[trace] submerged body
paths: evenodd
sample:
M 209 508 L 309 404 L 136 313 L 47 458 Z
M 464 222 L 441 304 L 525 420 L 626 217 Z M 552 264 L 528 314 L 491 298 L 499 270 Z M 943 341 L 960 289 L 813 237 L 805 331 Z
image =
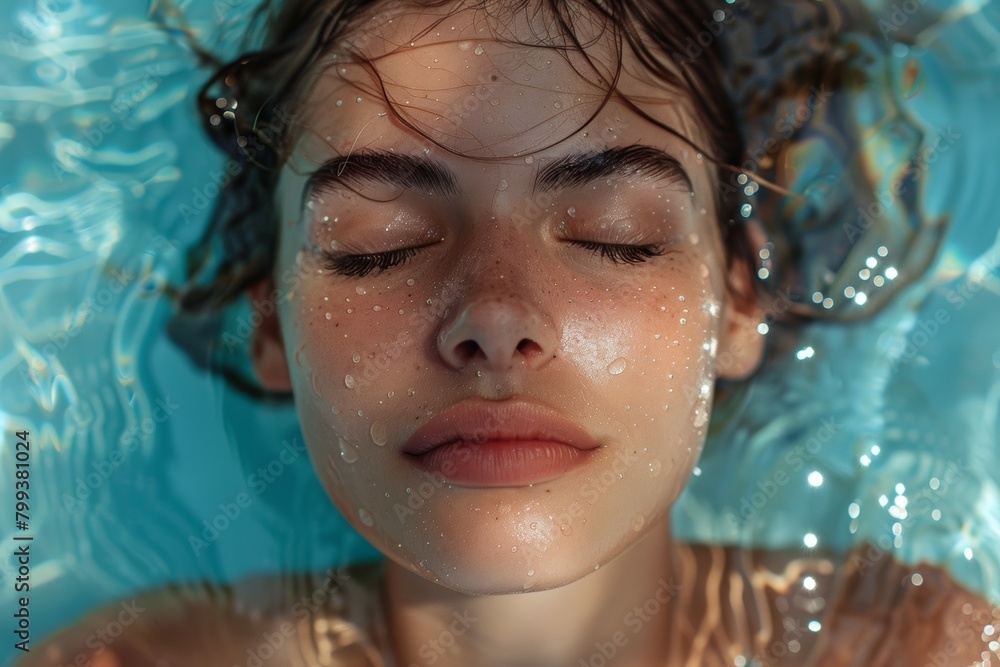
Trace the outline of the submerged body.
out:
M 906 566 L 874 548 L 861 547 L 846 556 L 807 556 L 775 551 L 749 551 L 733 547 L 684 544 L 677 547 L 678 576 L 662 581 L 605 635 L 589 638 L 592 651 L 568 663 L 511 662 L 482 664 L 527 667 L 560 667 L 614 664 L 629 667 L 655 666 L 620 660 L 622 649 L 642 636 L 658 640 L 668 657 L 654 667 L 726 667 L 731 665 L 789 667 L 984 666 L 997 662 L 983 628 L 1000 622 L 1000 611 L 955 583 L 939 566 Z M 273 665 L 357 667 L 405 667 L 413 665 L 469 666 L 474 656 L 460 649 L 477 640 L 479 618 L 472 613 L 456 614 L 448 632 L 426 637 L 416 654 L 396 655 L 394 619 L 385 606 L 386 562 L 377 560 L 317 575 L 252 577 L 230 586 L 174 586 L 124 601 L 142 610 L 133 624 L 100 653 L 87 648 L 86 638 L 113 621 L 122 612 L 122 603 L 106 606 L 34 650 L 20 665 L 27 667 L 85 664 L 100 667 Z M 544 597 L 545 591 L 522 594 Z
M 698 461 L 714 405 L 715 380 L 746 380 L 763 360 L 766 305 L 754 292 L 766 239 L 722 186 L 742 148 L 723 112 L 727 107 L 709 54 L 689 62 L 673 59 L 665 45 L 700 26 L 697 8 L 661 2 L 624 3 L 621 16 L 606 14 L 611 3 L 512 3 L 376 3 L 336 29 L 294 91 L 280 91 L 299 121 L 260 189 L 251 180 L 238 195 L 268 198 L 256 230 L 249 212 L 231 221 L 240 245 L 271 251 L 244 284 L 260 319 L 250 354 L 263 387 L 293 394 L 312 465 L 334 504 L 358 532 L 387 557 L 382 563 L 329 576 L 264 577 L 226 586 L 178 586 L 136 598 L 142 610 L 101 655 L 87 656 L 89 636 L 117 621 L 120 604 L 98 611 L 30 655 L 26 665 L 350 665 L 480 667 L 843 665 L 969 665 L 980 659 L 996 612 L 934 567 L 907 568 L 879 550 L 842 555 L 766 552 L 672 542 L 669 514 Z M 245 88 L 210 101 L 214 112 L 261 120 Z M 405 503 L 421 485 L 435 489 L 416 515 Z M 303 9 L 288 25 L 326 25 Z M 384 361 L 379 372 L 362 375 L 361 359 Z M 291 31 L 283 37 L 292 45 L 317 43 Z M 259 81 L 271 101 L 272 80 Z M 652 40 L 662 48 L 633 51 Z M 453 446 L 474 443 L 475 455 Z

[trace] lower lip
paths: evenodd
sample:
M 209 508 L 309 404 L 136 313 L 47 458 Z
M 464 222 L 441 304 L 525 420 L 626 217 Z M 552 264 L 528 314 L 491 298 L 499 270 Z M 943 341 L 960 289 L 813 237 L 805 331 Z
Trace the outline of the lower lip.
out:
M 441 475 L 447 483 L 477 488 L 523 486 L 555 480 L 572 469 L 582 466 L 592 457 L 593 450 L 581 450 L 558 441 L 532 440 L 500 441 L 500 440 L 473 443 L 461 441 L 438 447 L 421 455 L 408 455 L 419 468 Z

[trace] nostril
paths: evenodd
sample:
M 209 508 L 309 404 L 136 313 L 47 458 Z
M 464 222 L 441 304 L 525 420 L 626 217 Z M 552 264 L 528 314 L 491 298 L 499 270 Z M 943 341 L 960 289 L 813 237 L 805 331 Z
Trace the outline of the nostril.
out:
M 476 354 L 479 349 L 479 345 L 473 340 L 465 340 L 456 347 L 456 352 L 463 361 L 471 360 Z
M 536 355 L 542 352 L 542 347 L 532 340 L 525 338 L 520 341 L 516 349 L 523 355 L 527 357 Z

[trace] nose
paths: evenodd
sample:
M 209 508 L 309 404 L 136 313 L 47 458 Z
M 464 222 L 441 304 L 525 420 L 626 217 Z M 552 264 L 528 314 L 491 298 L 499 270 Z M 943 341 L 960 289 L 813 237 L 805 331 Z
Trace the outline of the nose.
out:
M 558 337 L 553 327 L 534 306 L 516 296 L 484 295 L 463 305 L 452 321 L 444 326 L 438 336 L 437 342 L 440 355 L 449 365 L 458 370 L 471 365 L 480 365 L 489 371 L 504 372 L 513 369 L 515 365 L 523 364 L 532 369 L 540 368 L 556 354 Z

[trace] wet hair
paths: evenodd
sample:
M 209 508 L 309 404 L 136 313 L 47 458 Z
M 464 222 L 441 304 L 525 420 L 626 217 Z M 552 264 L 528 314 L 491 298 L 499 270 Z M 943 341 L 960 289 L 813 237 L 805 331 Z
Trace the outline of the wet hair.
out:
M 231 158 L 225 183 L 203 236 L 187 254 L 186 283 L 173 295 L 179 313 L 170 326 L 171 335 L 202 365 L 218 370 L 238 388 L 261 397 L 268 395 L 239 372 L 214 365 L 204 343 L 204 334 L 212 335 L 211 327 L 189 325 L 213 316 L 274 270 L 279 228 L 273 197 L 281 168 L 296 140 L 296 117 L 311 86 L 332 52 L 343 53 L 364 19 L 388 6 L 433 9 L 455 4 L 455 9 L 475 7 L 502 21 L 523 12 L 533 25 L 544 21 L 547 46 L 565 57 L 570 50 L 592 62 L 580 33 L 593 34 L 595 25 L 614 47 L 616 62 L 603 64 L 609 71 L 605 103 L 614 92 L 625 49 L 635 55 L 641 67 L 667 87 L 685 92 L 710 144 L 703 147 L 645 113 L 627 100 L 621 100 L 638 114 L 687 142 L 721 170 L 737 171 L 745 146 L 732 100 L 727 96 L 719 39 L 703 49 L 697 58 L 685 57 L 687 43 L 726 8 L 713 10 L 705 0 L 474 0 L 458 3 L 453 0 L 432 0 L 390 4 L 387 0 L 265 0 L 252 19 L 246 41 L 262 44 L 227 63 L 219 63 L 197 98 L 206 131 Z M 746 200 L 740 189 L 727 186 L 729 174 L 720 174 L 716 205 L 727 270 L 727 289 L 743 298 L 751 297 L 729 282 L 729 270 L 737 260 L 744 264 L 756 299 L 768 307 L 775 297 L 767 285 L 756 279 L 758 249 L 752 247 L 740 209 Z M 195 351 L 191 330 L 200 331 L 202 350 Z M 420 130 L 393 108 L 395 116 L 416 131 Z M 350 60 L 366 64 L 364 54 L 353 52 Z

